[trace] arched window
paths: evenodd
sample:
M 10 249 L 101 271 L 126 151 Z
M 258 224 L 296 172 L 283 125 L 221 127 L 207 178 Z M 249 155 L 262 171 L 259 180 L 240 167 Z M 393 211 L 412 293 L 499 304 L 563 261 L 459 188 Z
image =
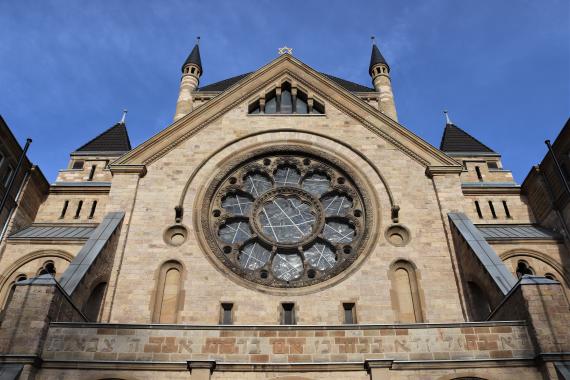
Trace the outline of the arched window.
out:
M 160 270 L 157 284 L 154 311 L 152 319 L 154 323 L 176 323 L 178 318 L 178 313 L 180 310 L 181 294 L 182 265 L 176 261 L 169 261 L 164 263 Z
M 554 275 L 550 273 L 546 273 L 545 275 L 544 273 L 544 277 L 545 277 L 551 280 L 558 281 Z
M 391 285 L 391 296 L 393 309 L 394 309 L 396 322 L 401 323 L 417 323 L 423 321 L 423 315 L 421 306 L 418 282 L 414 265 L 408 261 L 402 260 L 397 260 L 391 267 L 390 273 Z
M 107 283 L 103 282 L 95 286 L 92 291 L 87 301 L 84 306 L 82 311 L 89 321 L 93 322 L 98 321 L 107 285 Z
M 534 271 L 532 269 L 528 264 L 526 261 L 520 260 L 517 265 L 516 272 L 517 277 L 520 278 L 525 275 L 534 275 Z
M 476 283 L 472 282 L 467 283 L 471 301 L 471 317 L 473 321 L 481 321 L 485 320 L 489 315 L 491 311 L 491 307 L 487 297 L 485 293 Z
M 55 276 L 56 272 L 56 269 L 53 261 L 46 261 L 39 270 L 38 272 L 38 276 L 48 274 L 52 274 L 50 275 Z
M 278 90 L 272 90 L 265 95 L 265 103 L 263 107 L 261 102 L 257 100 L 249 105 L 248 110 L 248 114 L 324 114 L 324 104 L 314 99 L 310 99 L 306 93 L 296 88 L 293 88 L 289 82 L 283 82 Z

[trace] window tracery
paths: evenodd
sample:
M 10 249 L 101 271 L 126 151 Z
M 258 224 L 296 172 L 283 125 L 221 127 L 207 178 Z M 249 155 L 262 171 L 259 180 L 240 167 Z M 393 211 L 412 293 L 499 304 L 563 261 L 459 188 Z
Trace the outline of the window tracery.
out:
M 303 91 L 295 87 L 292 87 L 290 83 L 284 82 L 281 86 L 269 92 L 263 97 L 250 104 L 248 114 L 324 114 L 324 104 L 310 97 Z
M 356 259 L 365 231 L 365 209 L 361 191 L 345 171 L 324 159 L 311 156 L 302 152 L 286 153 L 276 153 L 259 155 L 228 170 L 225 176 L 221 178 L 209 198 L 208 215 L 203 221 L 207 238 L 217 258 L 238 275 L 256 283 L 279 288 L 307 286 L 330 278 L 341 272 Z

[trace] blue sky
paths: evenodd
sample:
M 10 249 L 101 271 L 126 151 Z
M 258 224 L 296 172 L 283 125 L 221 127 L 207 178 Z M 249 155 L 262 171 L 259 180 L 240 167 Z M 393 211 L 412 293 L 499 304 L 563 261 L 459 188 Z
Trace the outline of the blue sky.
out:
M 119 120 L 122 108 L 129 108 L 127 123 L 132 143 L 136 146 L 170 124 L 174 112 L 180 77 L 180 67 L 194 44 L 195 36 L 200 35 L 203 67 L 202 85 L 259 68 L 277 56 L 277 48 L 286 45 L 293 47 L 295 56 L 317 70 L 367 85 L 371 85 L 367 70 L 370 57 L 370 35 L 376 35 L 381 50 L 391 66 L 392 80 L 400 122 L 433 145 L 439 146 L 444 124 L 442 109 L 448 109 L 454 122 L 503 155 L 504 166 L 513 170 L 516 180 L 521 183 L 532 165 L 538 163 L 546 150 L 543 141 L 547 138 L 554 139 L 570 114 L 570 4 L 567 0 L 517 1 L 480 0 L 476 1 L 441 0 L 401 1 L 197 1 L 168 0 L 154 1 L 0 0 L 0 112 L 21 142 L 28 136 L 34 139 L 29 155 L 41 168 L 50 182 L 67 163 L 69 153 Z

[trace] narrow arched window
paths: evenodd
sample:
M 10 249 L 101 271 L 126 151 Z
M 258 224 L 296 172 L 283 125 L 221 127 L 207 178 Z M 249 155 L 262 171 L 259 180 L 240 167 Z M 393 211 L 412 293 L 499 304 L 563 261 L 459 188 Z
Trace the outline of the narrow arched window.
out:
M 161 267 L 158 279 L 153 317 L 153 322 L 158 323 L 177 323 L 178 315 L 180 309 L 181 297 L 181 288 L 182 268 L 181 264 L 175 261 L 168 261 Z
M 87 317 L 88 321 L 93 322 L 97 321 L 99 318 L 107 284 L 108 283 L 102 282 L 93 288 L 89 297 L 83 308 L 83 314 Z
M 417 323 L 423 321 L 423 314 L 421 306 L 420 295 L 415 267 L 412 263 L 403 260 L 399 260 L 392 265 L 390 275 L 392 285 L 391 290 L 392 305 L 394 310 L 396 322 L 401 323 Z

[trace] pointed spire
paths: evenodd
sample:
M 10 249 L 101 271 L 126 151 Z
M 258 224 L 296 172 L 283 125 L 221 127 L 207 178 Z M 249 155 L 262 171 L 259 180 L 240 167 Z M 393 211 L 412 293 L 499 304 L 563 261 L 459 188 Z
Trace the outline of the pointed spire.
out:
M 196 65 L 200 69 L 200 73 L 203 73 L 203 69 L 202 69 L 200 53 L 199 48 L 199 43 L 200 39 L 199 35 L 196 39 L 196 42 L 194 47 L 184 63 L 182 67 L 182 72 L 183 70 L 185 65 L 191 64 Z
M 123 113 L 120 121 L 119 124 L 121 124 L 125 125 L 126 123 L 126 115 L 128 111 L 127 109 L 123 109 Z
M 370 63 L 369 68 L 369 74 L 372 75 L 372 69 L 375 65 L 379 64 L 383 64 L 387 66 L 388 68 L 388 72 L 390 71 L 389 66 L 387 62 L 381 53 L 377 46 L 375 37 L 373 36 L 371 37 L 372 43 L 372 50 Z
M 443 112 L 445 116 L 446 120 L 446 125 L 454 125 L 454 124 L 451 120 L 450 118 L 447 110 L 444 110 Z

